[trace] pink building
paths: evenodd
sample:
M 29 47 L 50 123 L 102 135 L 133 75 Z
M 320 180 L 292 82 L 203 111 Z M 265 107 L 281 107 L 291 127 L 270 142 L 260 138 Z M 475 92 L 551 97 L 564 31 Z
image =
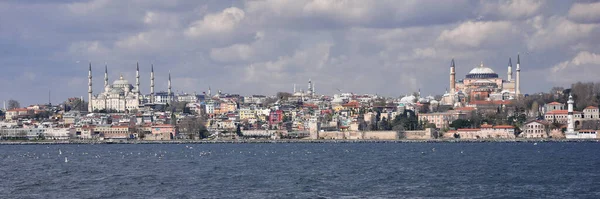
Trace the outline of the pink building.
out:
M 176 127 L 172 125 L 168 124 L 163 124 L 159 125 L 153 125 L 151 128 L 151 138 L 148 139 L 159 140 L 169 140 L 173 139 L 176 135 Z

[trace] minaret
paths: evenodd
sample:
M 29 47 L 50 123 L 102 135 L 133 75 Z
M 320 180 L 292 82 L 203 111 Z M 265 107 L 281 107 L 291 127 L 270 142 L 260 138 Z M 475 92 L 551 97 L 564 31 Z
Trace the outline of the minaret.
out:
M 516 86 L 515 91 L 517 99 L 518 99 L 521 94 L 520 87 L 521 82 L 520 81 L 520 56 L 519 54 L 517 58 L 516 79 Z
M 104 82 L 104 87 L 106 88 L 109 84 L 108 80 L 109 82 L 108 76 L 107 65 L 105 65 L 105 72 L 104 77 L 105 75 Z
M 136 63 L 136 92 L 137 92 L 136 94 L 139 102 L 140 98 L 140 82 L 139 67 L 139 63 Z
M 512 65 L 511 58 L 509 58 L 508 68 L 507 77 L 508 75 L 507 81 L 510 82 L 512 81 Z
M 293 87 L 293 93 L 296 93 L 296 84 L 294 84 Z
M 569 94 L 569 99 L 567 103 L 568 103 L 568 125 L 566 134 L 573 134 L 575 133 L 574 128 L 573 103 L 574 103 L 573 98 L 571 94 Z
M 151 83 L 150 88 L 150 103 L 155 103 L 154 94 L 155 94 L 154 91 L 154 76 L 153 63 L 151 66 L 151 80 L 150 85 Z
M 454 104 L 454 96 L 456 92 L 455 89 L 456 80 L 455 79 L 455 62 L 453 58 L 451 62 L 450 75 L 450 94 L 452 105 Z
M 167 103 L 170 104 L 171 102 L 172 89 L 171 84 L 171 74 L 169 70 L 168 79 L 168 90 Z
M 307 94 L 310 96 L 312 96 L 312 81 L 310 78 L 308 82 Z
M 92 74 L 91 61 L 89 64 L 88 82 L 88 112 L 93 112 L 92 99 Z
M 208 90 L 208 94 L 209 98 L 213 99 L 212 98 L 211 91 L 211 87 L 209 86 Z

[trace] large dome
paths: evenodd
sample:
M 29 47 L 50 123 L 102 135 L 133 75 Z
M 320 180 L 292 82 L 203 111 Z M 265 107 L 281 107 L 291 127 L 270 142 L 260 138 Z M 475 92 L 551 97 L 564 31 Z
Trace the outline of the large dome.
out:
M 129 85 L 129 82 L 123 78 L 122 74 L 119 79 L 114 81 L 113 84 L 114 87 L 124 87 Z
M 467 78 L 497 78 L 498 76 L 498 74 L 494 72 L 491 68 L 487 67 L 484 66 L 482 62 L 481 65 L 472 69 L 467 76 Z

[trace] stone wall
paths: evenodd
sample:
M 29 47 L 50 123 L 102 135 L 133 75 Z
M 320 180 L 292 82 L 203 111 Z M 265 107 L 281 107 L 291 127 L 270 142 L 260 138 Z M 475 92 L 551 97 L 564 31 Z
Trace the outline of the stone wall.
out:
M 363 139 L 367 139 L 386 140 L 397 140 L 398 138 L 398 133 L 395 131 L 364 131 L 363 134 Z
M 324 132 L 320 132 L 318 133 L 319 139 L 355 139 L 353 140 L 362 139 L 387 140 L 397 140 L 398 136 L 397 132 L 393 131 L 348 131 L 344 132 L 336 131 L 326 131 Z
M 433 132 L 434 130 L 430 128 L 428 128 L 424 130 L 406 131 L 404 132 L 405 139 L 414 139 L 418 140 L 431 139 L 433 138 Z

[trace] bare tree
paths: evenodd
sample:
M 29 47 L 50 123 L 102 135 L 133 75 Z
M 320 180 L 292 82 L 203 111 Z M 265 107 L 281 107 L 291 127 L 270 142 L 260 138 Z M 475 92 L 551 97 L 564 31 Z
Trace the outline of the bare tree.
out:
M 186 139 L 194 139 L 198 138 L 201 139 L 206 138 L 210 135 L 206 128 L 205 123 L 203 119 L 199 117 L 186 117 L 181 120 L 178 125 L 177 125 L 180 132 Z
M 9 110 L 12 109 L 20 108 L 21 107 L 19 102 L 15 100 L 11 99 L 8 102 L 8 107 L 7 107 Z

